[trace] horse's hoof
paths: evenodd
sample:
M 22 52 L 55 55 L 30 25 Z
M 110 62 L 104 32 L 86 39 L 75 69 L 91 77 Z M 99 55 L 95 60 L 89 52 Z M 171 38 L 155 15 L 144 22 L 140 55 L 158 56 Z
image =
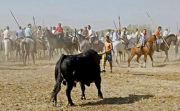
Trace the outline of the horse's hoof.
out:
M 75 104 L 73 103 L 68 103 L 67 107 L 68 106 L 75 106 Z

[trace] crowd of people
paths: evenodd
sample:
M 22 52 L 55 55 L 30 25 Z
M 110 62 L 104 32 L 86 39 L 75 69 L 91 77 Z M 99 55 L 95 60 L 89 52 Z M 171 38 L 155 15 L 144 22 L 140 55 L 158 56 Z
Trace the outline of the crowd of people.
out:
M 122 40 L 127 39 L 128 33 L 129 35 L 127 28 L 125 27 L 121 29 L 123 30 L 114 30 L 110 32 L 110 31 L 105 34 L 105 38 L 106 38 L 104 45 L 105 44 L 104 50 L 105 49 L 104 54 L 105 52 L 104 67 L 104 72 L 105 70 L 105 65 L 106 61 L 109 61 L 111 72 L 112 70 L 112 57 L 113 45 L 112 45 L 114 41 Z M 34 32 L 32 30 L 32 25 L 28 23 L 27 27 L 23 28 L 20 25 L 19 28 L 16 32 L 16 39 L 30 38 L 35 41 L 35 53 L 36 51 L 36 42 L 33 37 Z M 92 44 L 97 36 L 97 33 L 94 31 L 90 25 L 88 25 L 78 31 L 77 34 L 84 37 L 89 40 Z M 137 27 L 133 36 L 137 38 L 138 40 L 137 47 L 141 47 L 141 49 L 142 49 L 146 42 L 149 36 L 148 37 L 147 29 L 143 29 L 141 32 Z M 162 32 L 162 27 L 160 26 L 159 25 L 155 33 L 153 34 L 155 35 L 157 39 L 157 44 L 156 42 L 157 47 L 157 51 L 159 51 L 161 43 L 163 42 L 163 37 L 167 37 L 169 35 L 169 31 L 170 30 L 166 29 Z M 64 30 L 61 24 L 62 23 L 58 23 L 57 27 L 51 27 L 50 29 L 52 33 L 53 34 L 59 37 L 64 37 Z M 4 39 L 10 39 L 10 29 L 8 25 L 3 32 L 2 34 Z M 36 33 L 36 36 L 41 38 L 43 35 L 43 31 L 41 26 L 38 26 Z

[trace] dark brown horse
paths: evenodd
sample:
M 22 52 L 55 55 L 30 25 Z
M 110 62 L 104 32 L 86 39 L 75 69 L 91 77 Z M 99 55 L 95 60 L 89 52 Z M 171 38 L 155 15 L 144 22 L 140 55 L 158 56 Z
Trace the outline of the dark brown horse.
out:
M 143 67 L 146 67 L 147 56 L 149 55 L 152 62 L 152 67 L 153 65 L 153 56 L 152 58 L 154 51 L 154 45 L 153 45 L 156 41 L 156 36 L 152 35 L 154 36 L 149 37 L 149 39 L 147 41 L 145 45 L 142 49 L 141 51 L 141 48 L 134 46 L 136 47 L 131 48 L 131 54 L 128 60 L 128 67 L 130 67 L 130 63 L 134 56 L 137 55 L 137 61 L 139 64 L 139 60 L 142 54 L 143 56 L 144 54 L 144 58 L 145 66 Z
M 160 49 L 165 52 L 166 57 L 164 61 L 165 62 L 169 61 L 168 53 L 171 43 L 172 43 L 172 41 L 175 46 L 177 41 L 177 36 L 173 34 L 171 34 L 166 37 L 164 37 L 164 40 L 162 44 L 161 42 Z M 166 43 L 165 44 L 165 42 L 166 42 Z

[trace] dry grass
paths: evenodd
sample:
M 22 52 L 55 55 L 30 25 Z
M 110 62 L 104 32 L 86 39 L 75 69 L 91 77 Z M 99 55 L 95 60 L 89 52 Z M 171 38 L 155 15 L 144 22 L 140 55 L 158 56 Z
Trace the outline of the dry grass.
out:
M 72 98 L 76 106 L 74 107 L 70 107 L 66 106 L 67 102 L 64 85 L 58 97 L 58 107 L 53 107 L 49 102 L 50 96 L 54 83 L 54 65 L 55 61 L 50 62 L 45 60 L 38 60 L 35 65 L 22 66 L 21 63 L 15 62 L 1 63 L 0 68 L 0 110 L 4 111 L 8 110 L 13 111 L 17 110 L 26 111 L 58 111 L 62 110 L 75 111 L 114 111 L 118 110 L 125 111 L 173 111 L 180 110 L 180 71 L 179 69 L 180 65 L 180 61 L 174 61 L 163 65 L 163 63 L 156 63 L 156 67 L 152 68 L 153 67 L 146 66 L 149 68 L 137 68 L 136 64 L 132 62 L 132 67 L 136 68 L 126 68 L 127 64 L 123 64 L 123 66 L 119 67 L 114 67 L 113 73 L 105 72 L 107 73 L 102 73 L 102 89 L 104 96 L 103 100 L 97 99 L 97 91 L 94 84 L 90 84 L 92 85 L 86 89 L 86 94 L 87 100 L 80 100 L 80 94 L 81 94 L 79 85 L 73 89 L 72 94 Z M 162 65 L 162 67 L 158 66 Z

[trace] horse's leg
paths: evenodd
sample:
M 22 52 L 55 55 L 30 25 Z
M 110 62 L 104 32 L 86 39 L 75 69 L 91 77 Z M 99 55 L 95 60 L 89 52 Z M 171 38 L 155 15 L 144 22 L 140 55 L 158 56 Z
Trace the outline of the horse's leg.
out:
M 144 54 L 144 66 L 143 64 L 144 68 L 146 68 L 147 56 L 147 54 Z
M 168 62 L 169 61 L 168 54 L 168 50 L 165 50 L 165 54 L 166 56 L 164 62 Z
M 154 67 L 154 61 L 152 55 L 153 54 L 149 54 L 152 64 L 152 67 Z
M 137 59 L 136 60 L 140 67 L 140 65 L 139 60 L 141 56 L 139 53 L 137 56 Z
M 133 58 L 135 55 L 136 54 L 132 52 L 130 57 L 128 59 L 128 67 L 130 67 L 130 63 Z
M 31 52 L 31 56 L 33 61 L 33 64 L 35 64 L 35 61 L 34 52 Z

